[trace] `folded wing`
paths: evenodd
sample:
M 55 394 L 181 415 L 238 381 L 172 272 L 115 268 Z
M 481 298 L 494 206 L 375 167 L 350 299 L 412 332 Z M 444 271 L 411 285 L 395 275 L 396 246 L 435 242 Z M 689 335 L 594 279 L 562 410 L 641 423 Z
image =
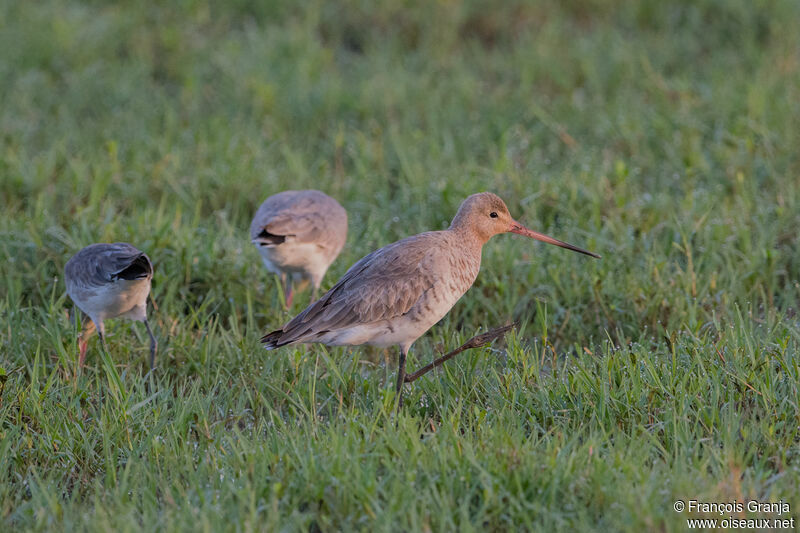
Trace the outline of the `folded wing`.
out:
M 131 280 L 145 278 L 151 275 L 153 271 L 152 264 L 146 254 L 127 243 L 119 243 L 107 244 L 103 243 L 88 246 L 80 251 L 68 261 L 65 267 L 67 281 L 85 287 L 97 287 L 121 279 Z
M 431 267 L 441 249 L 437 244 L 440 238 L 438 231 L 419 235 L 393 243 L 366 256 L 351 267 L 333 288 L 279 330 L 267 334 L 261 339 L 268 349 L 298 342 L 306 342 L 328 332 L 399 317 L 407 313 L 437 281 L 439 270 Z

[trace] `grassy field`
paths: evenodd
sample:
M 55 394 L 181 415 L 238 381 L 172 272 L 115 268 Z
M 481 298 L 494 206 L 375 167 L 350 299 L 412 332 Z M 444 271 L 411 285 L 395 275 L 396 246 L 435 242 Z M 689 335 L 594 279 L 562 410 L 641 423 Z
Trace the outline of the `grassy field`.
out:
M 0 530 L 261 530 L 468 531 L 473 530 L 686 531 L 686 514 L 673 511 L 673 501 L 786 501 L 800 518 L 800 2 L 767 0 L 472 2 L 264 2 L 188 0 L 164 3 L 0 0 Z M 299 294 L 291 311 L 282 309 L 277 280 L 266 272 L 248 238 L 249 220 L 264 197 L 287 188 L 318 188 L 339 199 L 351 215 L 348 244 L 323 281 L 327 288 L 355 261 L 377 247 L 418 232 L 446 227 L 463 197 L 487 189 L 504 197 L 513 215 L 529 226 L 604 255 L 599 261 L 513 236 L 497 236 L 484 249 L 482 272 L 463 300 L 411 350 L 412 370 L 475 334 L 513 319 L 523 325 L 502 343 L 463 354 L 409 387 L 396 427 L 392 417 L 396 353 L 370 348 L 298 347 L 265 352 L 257 339 L 304 307 L 309 293 Z M 148 343 L 142 324 L 108 322 L 109 360 L 92 339 L 85 370 L 77 373 L 77 342 L 61 272 L 70 255 L 91 242 L 128 241 L 148 253 L 156 266 L 150 319 L 160 343 L 159 368 L 147 378 Z

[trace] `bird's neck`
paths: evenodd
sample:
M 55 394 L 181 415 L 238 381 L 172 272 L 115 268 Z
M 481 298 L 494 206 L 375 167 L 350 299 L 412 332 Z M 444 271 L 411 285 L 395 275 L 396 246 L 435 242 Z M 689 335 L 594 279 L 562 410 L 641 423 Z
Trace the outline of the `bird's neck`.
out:
M 479 255 L 483 245 L 488 241 L 491 236 L 487 237 L 480 234 L 472 227 L 466 224 L 460 224 L 458 219 L 455 219 L 447 231 L 451 232 L 462 244 L 464 246 L 474 249 Z

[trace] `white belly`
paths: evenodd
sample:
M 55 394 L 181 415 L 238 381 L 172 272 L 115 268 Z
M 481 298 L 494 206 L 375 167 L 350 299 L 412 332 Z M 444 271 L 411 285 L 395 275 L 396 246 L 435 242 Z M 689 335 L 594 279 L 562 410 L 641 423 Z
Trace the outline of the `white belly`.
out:
M 413 324 L 402 318 L 389 321 L 383 321 L 340 329 L 324 334 L 311 342 L 319 342 L 333 346 L 367 344 L 382 347 L 397 345 L 409 345 L 425 333 L 430 327 L 422 327 L 417 324 Z
M 311 277 L 316 273 L 326 271 L 331 262 L 324 250 L 318 244 L 306 243 L 287 242 L 274 246 L 258 246 L 259 251 L 268 270 L 279 275 L 296 275 L 296 277 Z
M 68 291 L 69 295 L 80 309 L 96 322 L 121 316 L 135 320 L 144 320 L 146 316 L 146 301 L 151 285 L 151 280 L 147 279 L 139 280 L 120 280 L 98 287 L 87 289 Z

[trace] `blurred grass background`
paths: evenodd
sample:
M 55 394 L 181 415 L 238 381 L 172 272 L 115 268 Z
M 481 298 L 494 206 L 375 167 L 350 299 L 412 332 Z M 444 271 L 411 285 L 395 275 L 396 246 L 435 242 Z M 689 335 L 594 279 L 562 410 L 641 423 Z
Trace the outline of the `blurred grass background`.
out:
M 101 2 L 0 0 L 0 336 L 0 518 L 13 529 L 360 529 L 405 530 L 480 529 L 685 530 L 673 500 L 788 500 L 799 509 L 800 227 L 800 4 L 791 0 L 414 2 Z M 397 429 L 390 419 L 395 353 L 307 347 L 264 353 L 256 340 L 292 315 L 281 309 L 276 281 L 266 273 L 248 239 L 249 220 L 264 197 L 289 188 L 318 188 L 337 198 L 350 213 L 349 243 L 326 277 L 327 286 L 368 251 L 413 233 L 446 227 L 463 197 L 485 189 L 501 194 L 515 216 L 531 227 L 602 254 L 600 262 L 505 235 L 487 244 L 477 284 L 441 323 L 414 345 L 411 368 L 479 331 L 518 318 L 525 326 L 505 344 L 462 356 L 413 386 Z M 90 242 L 128 241 L 148 253 L 156 266 L 151 314 L 161 343 L 160 370 L 145 381 L 147 347 L 143 328 L 120 321 L 109 325 L 113 366 L 92 342 L 85 374 L 77 376 L 75 335 L 61 277 L 66 259 Z

